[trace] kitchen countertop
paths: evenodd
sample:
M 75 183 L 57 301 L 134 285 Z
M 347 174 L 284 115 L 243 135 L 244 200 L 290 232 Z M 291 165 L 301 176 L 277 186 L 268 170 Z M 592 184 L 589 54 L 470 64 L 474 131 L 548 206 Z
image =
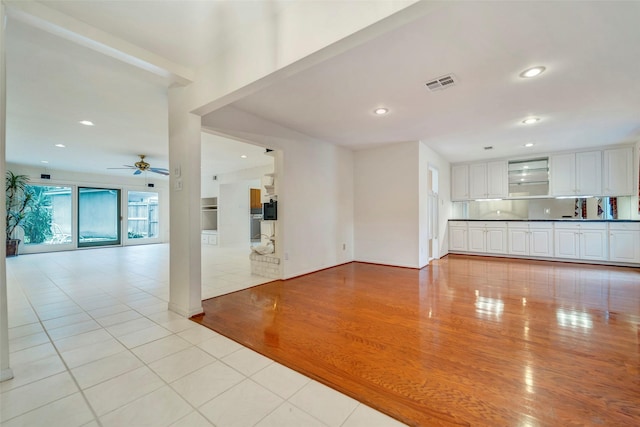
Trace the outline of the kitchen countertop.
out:
M 456 221 L 479 222 L 614 222 L 618 223 L 627 222 L 633 223 L 636 222 L 640 222 L 640 220 L 620 219 L 611 220 L 609 219 L 585 219 L 563 218 L 558 219 L 450 219 L 447 221 Z

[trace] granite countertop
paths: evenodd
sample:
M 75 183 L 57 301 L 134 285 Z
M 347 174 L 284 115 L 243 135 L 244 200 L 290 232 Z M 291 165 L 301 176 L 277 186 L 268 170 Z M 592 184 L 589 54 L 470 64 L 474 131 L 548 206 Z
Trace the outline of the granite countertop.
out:
M 486 222 L 620 222 L 618 223 L 627 222 L 640 222 L 640 220 L 622 219 L 617 219 L 613 220 L 607 219 L 585 219 L 563 218 L 558 219 L 449 219 L 448 221 Z

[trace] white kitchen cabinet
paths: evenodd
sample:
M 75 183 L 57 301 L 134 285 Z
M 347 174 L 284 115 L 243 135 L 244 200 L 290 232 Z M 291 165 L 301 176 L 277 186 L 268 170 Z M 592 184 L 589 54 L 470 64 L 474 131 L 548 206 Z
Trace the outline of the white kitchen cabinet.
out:
M 469 198 L 474 199 L 487 199 L 487 163 L 469 164 Z
M 534 222 L 536 223 L 530 223 L 529 236 L 529 255 L 540 257 L 553 257 L 554 253 L 553 248 L 553 223 Z
M 594 151 L 592 152 L 586 152 L 555 155 L 550 158 L 550 185 L 551 195 L 560 196 L 601 195 L 602 191 L 602 151 Z
M 469 200 L 469 165 L 454 165 L 451 169 L 451 195 L 452 201 Z
M 552 223 L 542 222 L 508 222 L 508 253 L 512 255 L 525 256 L 548 257 L 553 257 L 553 227 Z
M 607 254 L 608 240 L 606 223 L 588 223 L 556 222 L 554 235 L 555 257 L 560 258 L 589 260 L 600 261 L 606 261 L 608 257 Z
M 469 251 L 480 253 L 507 254 L 507 226 L 506 222 L 497 221 L 499 222 L 469 222 L 468 231 L 468 243 Z
M 488 198 L 504 198 L 508 197 L 509 190 L 508 171 L 508 161 L 495 161 L 487 163 L 487 194 Z
M 603 191 L 602 195 L 611 196 L 620 196 L 633 195 L 635 192 L 635 181 L 638 176 L 634 177 L 634 150 L 631 146 L 623 148 L 604 150 Z
M 465 252 L 468 250 L 467 237 L 467 223 L 463 221 L 449 221 L 449 250 L 452 252 L 458 252 L 460 251 Z
M 469 165 L 469 199 L 499 199 L 508 197 L 508 165 L 506 161 L 494 161 L 496 162 L 480 163 Z
M 609 260 L 614 262 L 635 263 L 640 263 L 640 223 L 612 223 L 609 223 Z

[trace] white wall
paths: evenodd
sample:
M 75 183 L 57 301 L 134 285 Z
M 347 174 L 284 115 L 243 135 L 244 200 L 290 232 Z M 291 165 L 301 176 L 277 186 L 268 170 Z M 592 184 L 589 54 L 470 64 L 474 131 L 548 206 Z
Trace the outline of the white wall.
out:
M 260 180 L 265 174 L 274 172 L 274 165 L 266 165 L 257 167 L 226 173 L 216 175 L 217 179 L 215 181 L 212 175 L 203 175 L 201 186 L 202 197 L 218 197 L 219 193 L 219 186 L 222 184 L 250 180 Z M 253 188 L 258 188 L 259 186 Z
M 276 223 L 276 254 L 283 262 L 283 278 L 289 278 L 348 262 L 353 261 L 353 153 L 349 150 L 321 141 L 315 140 L 307 136 L 230 107 L 226 107 L 203 118 L 203 126 L 243 141 L 250 141 L 276 150 L 275 172 L 277 181 L 278 219 Z
M 420 173 L 419 171 L 420 192 L 419 245 L 421 267 L 428 263 L 428 222 L 427 211 L 428 195 L 427 178 L 429 165 L 438 170 L 438 194 L 440 202 L 438 216 L 439 218 L 438 235 L 439 248 L 438 252 L 433 257 L 440 258 L 448 253 L 448 220 L 451 216 L 451 211 L 452 207 L 450 193 L 451 178 L 450 177 L 450 163 L 423 142 L 419 142 Z
M 420 211 L 419 182 L 419 142 L 406 142 L 355 152 L 354 168 L 355 181 L 354 209 L 355 260 L 360 261 L 408 267 L 419 267 L 419 215 Z
M 218 244 L 222 247 L 245 247 L 249 248 L 250 242 L 250 188 L 257 188 L 259 185 L 259 181 L 242 181 L 228 184 L 220 184 L 220 193 L 218 197 Z

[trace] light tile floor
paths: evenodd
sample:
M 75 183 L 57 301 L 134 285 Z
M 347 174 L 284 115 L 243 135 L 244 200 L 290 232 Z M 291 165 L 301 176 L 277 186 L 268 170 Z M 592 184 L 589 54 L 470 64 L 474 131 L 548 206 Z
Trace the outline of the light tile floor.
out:
M 0 426 L 54 427 L 95 426 L 139 427 L 260 426 L 390 427 L 402 424 L 356 401 L 242 346 L 208 329 L 168 311 L 168 245 L 139 246 L 27 255 L 7 259 L 10 353 L 14 379 L 0 383 Z M 203 299 L 255 285 L 266 280 L 251 275 L 246 251 L 225 250 L 217 247 L 203 247 Z

